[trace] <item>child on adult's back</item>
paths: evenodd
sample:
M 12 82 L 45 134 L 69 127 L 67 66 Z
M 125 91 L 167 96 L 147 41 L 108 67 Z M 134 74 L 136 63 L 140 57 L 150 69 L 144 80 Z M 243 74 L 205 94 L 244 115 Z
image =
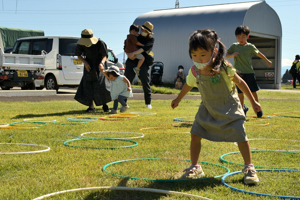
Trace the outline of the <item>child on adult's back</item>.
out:
M 219 41 L 218 37 L 216 32 L 208 29 L 195 31 L 190 37 L 189 42 L 189 52 L 194 64 L 189 71 L 186 82 L 177 98 L 172 101 L 171 106 L 173 109 L 177 107 L 184 96 L 194 87 L 198 87 L 201 94 L 202 101 L 195 118 L 191 131 L 191 144 L 190 142 L 191 166 L 184 170 L 183 178 L 195 178 L 204 176 L 204 172 L 198 163 L 201 146 L 201 142 L 202 138 L 212 141 L 221 142 L 237 142 L 239 149 L 244 160 L 244 184 L 254 184 L 259 182 L 254 166 L 251 162 L 251 157 L 250 146 L 244 128 L 245 116 L 235 90 L 234 82 L 246 95 L 250 101 L 255 112 L 259 112 L 261 109 L 260 105 L 253 97 L 247 85 L 236 73 L 234 68 L 224 58 L 225 47 L 223 43 Z M 217 50 L 217 44 L 219 44 L 219 48 Z
M 256 101 L 259 102 L 257 92 L 260 89 L 256 82 L 256 79 L 252 65 L 252 55 L 255 54 L 266 62 L 269 67 L 271 66 L 272 62 L 266 58 L 266 56 L 259 51 L 253 44 L 247 42 L 247 39 L 249 39 L 250 29 L 246 26 L 238 26 L 235 31 L 235 34 L 238 42 L 233 44 L 227 51 L 226 58 L 234 57 L 234 66 L 241 77 L 245 81 L 249 87 Z M 242 91 L 237 87 L 238 91 L 238 95 L 244 110 L 246 116 L 248 108 L 244 103 L 244 95 Z M 262 117 L 263 113 L 262 111 L 257 113 L 257 117 Z

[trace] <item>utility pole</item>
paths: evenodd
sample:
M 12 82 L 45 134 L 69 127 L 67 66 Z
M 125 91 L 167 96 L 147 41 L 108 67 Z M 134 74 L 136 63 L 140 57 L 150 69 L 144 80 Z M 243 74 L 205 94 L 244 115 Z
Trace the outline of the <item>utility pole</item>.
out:
M 179 0 L 176 0 L 175 4 L 175 8 L 179 8 Z

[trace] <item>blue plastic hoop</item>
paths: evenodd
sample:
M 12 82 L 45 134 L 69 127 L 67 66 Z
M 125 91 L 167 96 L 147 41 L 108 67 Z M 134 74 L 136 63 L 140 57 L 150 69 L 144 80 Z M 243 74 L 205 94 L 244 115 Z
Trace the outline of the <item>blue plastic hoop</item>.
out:
M 206 162 L 198 161 L 198 163 L 206 164 L 210 165 L 214 165 L 227 170 L 228 171 L 224 174 L 212 177 L 201 178 L 193 179 L 158 179 L 142 178 L 126 176 L 124 176 L 110 172 L 107 171 L 106 168 L 112 165 L 116 164 L 130 161 L 147 160 L 159 160 L 157 159 L 171 160 L 167 158 L 139 158 L 137 159 L 131 159 L 118 161 L 107 164 L 102 168 L 103 171 L 112 175 L 117 176 L 122 178 L 126 178 L 134 180 L 142 180 L 156 182 L 176 182 L 195 181 L 212 179 L 216 179 L 221 177 L 230 172 L 230 171 L 227 167 L 217 164 Z M 182 161 L 186 161 L 190 162 L 190 160 L 188 160 L 178 159 Z
M 64 144 L 66 146 L 73 147 L 84 148 L 101 149 L 110 149 L 127 148 L 134 147 L 138 145 L 138 143 L 134 141 L 130 140 L 122 139 L 106 138 L 75 138 L 77 139 L 73 139 L 65 141 Z M 93 147 L 83 146 L 79 146 L 69 145 L 68 143 L 73 141 L 77 141 L 79 140 L 113 140 L 124 141 L 134 143 L 133 145 L 127 146 L 110 147 Z
M 292 196 L 286 196 L 274 195 L 259 193 L 252 192 L 244 190 L 239 189 L 229 185 L 226 182 L 225 184 L 225 179 L 229 176 L 236 175 L 234 174 L 242 173 L 242 171 L 236 171 L 238 172 L 234 172 L 226 174 L 222 177 L 221 181 L 224 186 L 228 187 L 233 190 L 240 192 L 242 192 L 248 194 L 260 196 L 275 197 L 286 199 L 300 199 L 300 197 Z M 256 169 L 256 171 L 272 171 L 289 172 L 300 172 L 299 170 L 293 170 L 275 169 Z
M 66 120 L 71 122 L 75 122 L 90 121 L 97 121 L 98 119 L 99 118 L 85 117 L 75 117 L 71 118 L 67 118 Z
M 237 165 L 244 166 L 244 164 L 231 162 L 232 161 L 228 161 L 224 159 L 225 156 L 233 154 L 237 154 L 240 153 L 239 151 L 237 152 L 232 152 L 224 154 L 220 157 L 220 160 L 225 163 L 235 164 Z M 283 153 L 300 154 L 300 153 L 287 151 L 277 151 L 271 150 L 273 151 L 265 150 L 253 150 L 255 151 L 251 151 L 251 153 L 264 152 L 270 152 Z M 260 166 L 256 166 L 255 164 L 255 168 L 262 168 L 266 169 L 264 168 L 271 169 L 299 169 L 299 167 L 276 167 Z

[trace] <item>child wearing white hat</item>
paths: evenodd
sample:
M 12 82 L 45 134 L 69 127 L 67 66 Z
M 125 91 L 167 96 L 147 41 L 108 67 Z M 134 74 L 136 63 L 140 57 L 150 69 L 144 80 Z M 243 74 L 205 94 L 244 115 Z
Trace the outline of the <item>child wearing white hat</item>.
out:
M 129 81 L 125 76 L 120 74 L 119 68 L 115 66 L 112 66 L 107 69 L 108 70 L 102 71 L 105 76 L 111 81 L 111 99 L 115 101 L 114 102 L 113 109 L 109 112 L 112 114 L 117 114 L 118 106 L 119 101 L 122 106 L 120 110 L 121 113 L 126 111 L 129 107 L 126 102 L 128 97 L 133 97 L 131 86 L 130 82 Z

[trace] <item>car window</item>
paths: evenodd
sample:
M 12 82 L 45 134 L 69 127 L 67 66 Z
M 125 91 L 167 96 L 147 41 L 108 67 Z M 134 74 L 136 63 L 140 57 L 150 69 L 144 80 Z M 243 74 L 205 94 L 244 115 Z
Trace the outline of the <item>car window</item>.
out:
M 114 54 L 110 51 L 108 51 L 108 60 L 114 63 L 115 63 L 115 58 Z
M 30 41 L 24 41 L 20 42 L 18 53 L 19 54 L 29 54 Z
M 62 55 L 69 56 L 73 56 L 75 55 L 75 51 L 77 44 L 78 39 L 59 39 L 59 54 Z
M 43 39 L 45 40 L 33 40 L 32 45 L 32 55 L 41 55 L 41 53 L 43 50 L 46 51 L 47 41 L 48 40 Z
M 48 39 L 47 42 L 46 52 L 49 53 L 52 49 L 53 39 Z

